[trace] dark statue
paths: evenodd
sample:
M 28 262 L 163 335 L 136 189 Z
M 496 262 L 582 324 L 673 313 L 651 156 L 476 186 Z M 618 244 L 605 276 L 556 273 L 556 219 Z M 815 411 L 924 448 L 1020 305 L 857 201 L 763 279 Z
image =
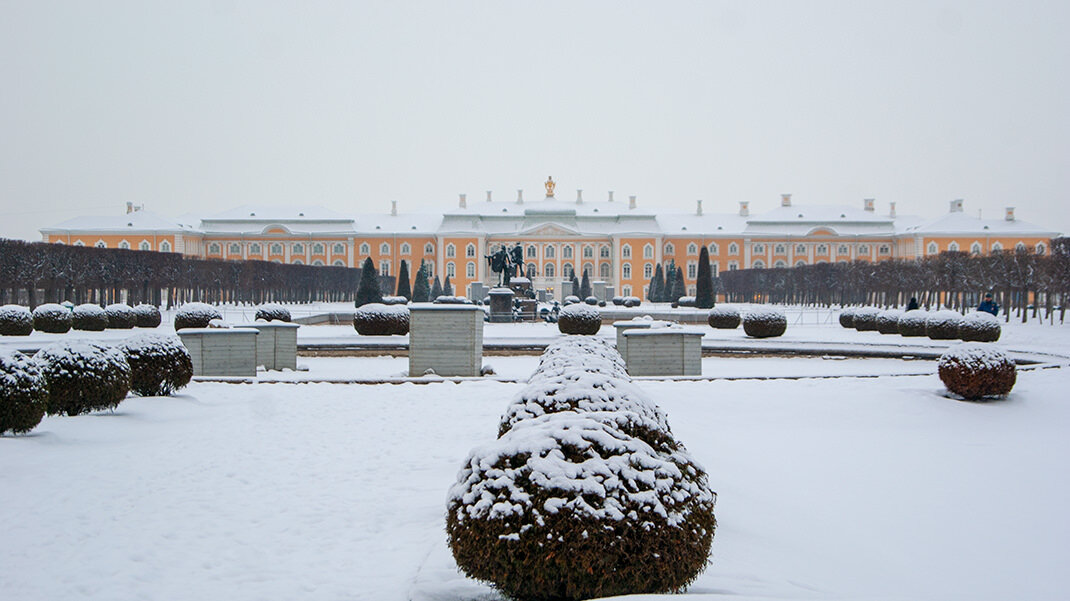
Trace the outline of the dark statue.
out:
M 499 246 L 498 250 L 489 255 L 485 255 L 492 272 L 499 275 L 499 279 L 498 286 L 509 286 L 511 278 L 516 277 L 522 277 L 524 274 L 523 251 L 519 241 L 512 249 L 508 249 L 504 244 Z

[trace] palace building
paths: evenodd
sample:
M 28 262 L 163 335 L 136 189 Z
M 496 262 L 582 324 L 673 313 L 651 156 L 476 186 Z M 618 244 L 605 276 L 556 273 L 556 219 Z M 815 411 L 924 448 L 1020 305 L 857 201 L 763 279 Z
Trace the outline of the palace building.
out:
M 985 219 L 965 213 L 963 200 L 951 200 L 949 213 L 935 219 L 897 215 L 893 202 L 886 213 L 878 213 L 873 199 L 865 199 L 859 207 L 795 204 L 787 193 L 774 210 L 751 214 L 748 201 L 739 202 L 733 213 L 705 212 L 700 200 L 690 213 L 665 213 L 640 206 L 635 195 L 619 202 L 610 191 L 604 200 L 588 201 L 578 189 L 574 200 L 558 199 L 552 177 L 541 200 L 526 201 L 521 189 L 514 200 L 496 200 L 488 191 L 485 200 L 470 201 L 461 193 L 457 206 L 443 214 L 400 214 L 394 201 L 384 213 L 345 215 L 320 207 L 240 207 L 209 216 L 166 219 L 128 203 L 126 215 L 75 218 L 41 230 L 44 242 L 177 253 L 209 259 L 270 261 L 299 264 L 357 267 L 369 256 L 382 274 L 397 275 L 401 261 L 408 262 L 412 274 L 423 260 L 442 278 L 448 275 L 460 295 L 472 281 L 491 285 L 498 281 L 484 257 L 503 245 L 522 244 L 527 272 L 535 289 L 549 289 L 560 295 L 562 281 L 587 272 L 593 281 L 604 281 L 622 295 L 642 296 L 656 265 L 673 262 L 684 270 L 685 280 L 693 295 L 700 247 L 708 247 L 714 274 L 728 270 L 863 260 L 913 259 L 951 250 L 985 254 L 1001 250 L 1023 250 L 1046 255 L 1055 232 L 1017 219 L 1013 207 L 1007 207 L 1003 219 Z

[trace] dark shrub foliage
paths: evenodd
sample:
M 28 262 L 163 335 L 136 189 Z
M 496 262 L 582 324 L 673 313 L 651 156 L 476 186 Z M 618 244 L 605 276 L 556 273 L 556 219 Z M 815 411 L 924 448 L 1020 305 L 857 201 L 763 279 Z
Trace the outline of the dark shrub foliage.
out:
M 411 300 L 414 302 L 429 302 L 431 299 L 431 295 L 430 285 L 428 281 L 427 268 L 422 260 L 421 264 L 416 273 L 414 281 Z
M 130 367 L 123 352 L 115 348 L 84 342 L 69 342 L 41 349 L 34 358 L 40 364 L 49 388 L 49 401 L 48 414 L 53 415 L 64 414 L 72 416 L 91 411 L 114 408 L 120 404 L 130 390 L 131 376 Z
M 108 318 L 108 329 L 131 329 L 135 327 L 137 319 L 136 315 L 131 307 L 124 303 L 115 303 L 105 307 L 105 313 Z
M 711 327 L 719 329 L 735 329 L 741 324 L 741 316 L 738 308 L 727 306 L 711 308 L 708 314 L 708 322 Z
M 873 307 L 861 307 L 856 309 L 853 315 L 853 327 L 858 331 L 876 331 L 876 324 L 877 316 L 880 312 L 880 309 Z
M 876 330 L 882 334 L 898 334 L 898 322 L 904 313 L 901 311 L 892 309 L 880 312 L 877 316 L 876 321 Z
M 598 297 L 592 296 L 586 296 L 588 297 L 584 298 L 584 303 L 588 304 L 589 305 L 598 305 L 599 301 Z
M 620 306 L 624 305 L 624 300 L 625 300 L 623 296 L 616 296 L 612 297 L 611 302 L 615 305 Z
M 624 594 L 671 592 L 684 588 L 705 568 L 716 524 L 713 511 L 716 496 L 708 488 L 705 473 L 682 451 L 665 455 L 614 427 L 582 414 L 559 413 L 522 421 L 494 443 L 473 450 L 449 494 L 447 517 L 448 542 L 459 568 L 470 577 L 491 583 L 511 598 L 530 600 L 576 600 Z M 601 483 L 597 492 L 581 483 L 597 476 Z
M 905 337 L 917 337 L 926 336 L 926 325 L 929 313 L 921 310 L 914 310 L 904 313 L 900 318 L 897 325 L 899 334 Z
M 31 311 L 26 307 L 15 305 L 5 305 L 0 308 L 0 335 L 11 336 L 24 336 L 32 333 L 34 320 Z
M 174 320 L 174 327 L 176 331 L 181 329 L 190 328 L 206 328 L 211 321 L 217 319 L 222 319 L 222 315 L 218 309 L 211 305 L 205 303 L 195 302 L 183 304 L 176 314 Z
M 606 301 L 602 300 L 601 300 L 596 304 L 600 307 L 606 307 L 607 305 Z
M 142 303 L 133 307 L 136 319 L 136 327 L 141 328 L 155 328 L 161 325 L 162 319 L 161 312 L 157 306 Z
M 257 307 L 255 315 L 256 320 L 291 322 L 291 315 L 288 309 L 281 305 L 273 303 L 267 303 Z
M 563 305 L 567 306 L 573 304 L 581 302 L 579 297 L 575 295 L 567 295 L 563 300 Z
M 709 258 L 709 250 L 704 246 L 700 251 L 696 283 L 696 302 L 695 306 L 699 308 L 712 308 L 714 305 L 714 294 L 712 274 L 712 270 Z
M 74 330 L 89 331 L 102 331 L 106 329 L 108 324 L 108 319 L 104 309 L 97 305 L 92 303 L 86 303 L 74 307 L 72 314 L 72 326 Z
M 838 317 L 840 325 L 845 328 L 854 328 L 854 314 L 856 309 L 853 307 L 848 307 L 843 309 L 842 309 Z
M 950 340 L 957 339 L 959 335 L 959 326 L 962 321 L 962 316 L 957 312 L 950 310 L 942 310 L 929 313 L 926 323 L 926 333 L 930 339 L 939 340 Z
M 597 308 L 586 304 L 575 303 L 562 308 L 558 316 L 558 330 L 565 334 L 592 335 L 597 334 L 601 326 L 601 315 Z
M 361 275 L 356 294 L 355 306 L 360 307 L 366 304 L 382 302 L 382 294 L 379 286 L 378 277 L 378 273 L 371 258 L 367 257 L 362 264 L 361 271 Z
M 72 311 L 59 304 L 50 303 L 40 305 L 33 310 L 33 328 L 38 331 L 52 333 L 65 333 L 71 330 L 73 320 Z
M 782 336 L 786 330 L 787 322 L 786 316 L 783 312 L 771 307 L 760 307 L 746 311 L 742 318 L 744 330 L 748 336 L 760 338 Z
M 637 307 L 641 305 L 641 301 L 638 297 L 630 296 L 625 298 L 623 304 L 625 307 L 632 308 Z
M 980 311 L 966 315 L 960 323 L 959 332 L 959 338 L 965 341 L 982 342 L 994 342 L 998 340 L 1001 334 L 1001 326 L 998 319 L 989 313 Z
M 39 424 L 46 412 L 48 405 L 48 393 L 47 380 L 41 372 L 39 365 L 31 358 L 16 351 L 0 351 L 0 434 L 8 432 L 18 434 L 30 431 Z
M 131 370 L 131 391 L 140 396 L 168 396 L 174 391 L 185 387 L 190 381 L 193 375 L 193 368 L 190 354 L 177 337 L 154 334 L 140 334 L 127 339 L 122 346 Z
M 938 364 L 939 377 L 949 391 L 969 400 L 974 400 L 990 397 L 1004 397 L 1010 392 L 1016 381 L 1016 367 L 1014 362 L 1006 353 L 990 346 L 974 344 L 963 344 L 948 351 L 940 357 Z
M 396 294 L 397 296 L 406 298 L 406 302 L 412 298 L 412 293 L 411 289 L 408 262 L 404 260 L 401 260 L 398 276 Z
M 409 311 L 406 305 L 386 305 L 379 303 L 371 303 L 358 308 L 354 315 L 354 326 L 359 335 L 374 336 L 401 335 L 409 334 Z

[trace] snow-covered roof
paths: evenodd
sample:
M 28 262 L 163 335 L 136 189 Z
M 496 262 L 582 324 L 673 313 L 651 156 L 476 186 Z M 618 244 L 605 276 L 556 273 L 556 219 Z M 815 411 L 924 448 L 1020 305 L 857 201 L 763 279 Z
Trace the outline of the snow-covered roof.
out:
M 438 231 L 443 221 L 443 216 L 427 213 L 402 213 L 395 215 L 387 213 L 378 213 L 376 214 L 363 214 L 357 215 L 354 221 L 354 229 L 359 233 L 374 236 L 386 234 L 416 234 L 431 235 Z
M 943 234 L 961 234 L 965 233 L 1011 235 L 1024 235 L 1050 237 L 1057 236 L 1056 232 L 1028 222 L 1019 220 L 993 219 L 983 219 L 965 212 L 960 211 L 948 213 L 936 219 L 924 222 L 903 230 L 903 233 L 915 233 L 928 235 Z
M 44 228 L 40 231 L 47 233 L 57 231 L 86 232 L 117 232 L 132 231 L 173 232 L 177 233 L 190 232 L 192 228 L 183 226 L 176 222 L 165 218 L 148 211 L 140 210 L 125 214 L 105 216 L 86 216 L 78 217 L 64 221 L 49 228 Z
M 660 214 L 657 219 L 663 233 L 667 235 L 724 235 L 741 234 L 747 226 L 747 218 L 734 213 L 704 213 L 700 215 L 693 213 Z
M 319 206 L 268 206 L 244 205 L 233 209 L 202 218 L 200 222 L 200 230 L 207 234 L 260 234 L 272 228 L 281 227 L 288 232 L 297 234 L 324 233 L 335 233 L 350 234 L 354 233 L 353 218 Z

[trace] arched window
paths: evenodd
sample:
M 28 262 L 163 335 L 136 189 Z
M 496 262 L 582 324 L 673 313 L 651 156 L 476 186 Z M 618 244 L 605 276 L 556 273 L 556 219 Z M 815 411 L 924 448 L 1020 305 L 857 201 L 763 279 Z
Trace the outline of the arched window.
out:
M 336 243 L 333 248 L 333 253 L 339 255 L 346 254 L 346 246 L 342 243 Z
M 476 255 L 476 246 L 470 242 L 466 247 L 466 257 L 470 258 L 474 258 Z
M 698 248 L 696 244 L 694 243 L 690 243 L 687 247 L 687 254 L 690 255 L 696 255 L 698 252 Z
M 447 262 L 446 267 L 446 271 L 447 277 L 454 278 L 456 277 L 456 270 L 454 262 Z
M 391 255 L 391 248 L 389 244 L 385 242 L 380 245 L 380 255 Z
M 424 249 L 424 254 L 427 255 L 433 255 L 435 251 L 434 245 L 431 243 L 426 243 Z
M 752 266 L 753 268 L 758 269 L 762 269 L 766 266 L 765 265 L 763 261 L 759 259 L 753 261 Z
M 468 262 L 466 266 L 466 278 L 476 278 L 476 264 L 473 262 Z
M 525 275 L 530 278 L 535 278 L 538 274 L 537 266 L 533 263 L 528 263 L 525 271 Z
M 258 243 L 251 243 L 249 246 L 249 253 L 253 255 L 262 255 L 262 246 Z
M 776 268 L 783 268 L 787 267 L 787 265 L 785 261 L 781 260 L 777 260 L 774 264 L 775 269 Z
M 828 253 L 828 246 L 825 244 L 819 244 L 816 248 L 816 253 L 819 255 L 827 255 Z
M 623 296 L 627 297 L 632 295 L 632 290 L 631 286 L 623 286 L 622 289 L 622 296 Z
M 734 242 L 729 245 L 729 255 L 738 255 L 739 253 L 739 249 L 738 245 Z
M 938 245 L 934 242 L 930 242 L 927 246 L 927 254 L 932 255 L 938 254 Z
M 1039 255 L 1041 255 L 1045 254 L 1046 250 L 1046 245 L 1043 243 L 1037 243 L 1035 246 L 1035 253 Z
M 599 254 L 600 258 L 610 258 L 610 250 L 609 246 L 601 246 L 599 250 Z
M 993 243 L 991 249 L 991 253 L 995 254 L 1003 250 L 1002 245 L 999 241 Z
M 323 261 L 319 259 L 315 259 L 312 263 L 313 266 L 323 266 L 324 262 Z
M 295 243 L 292 247 L 291 252 L 293 254 L 304 254 L 304 248 L 303 244 L 299 243 Z
M 231 243 L 229 246 L 229 254 L 234 255 L 241 255 L 241 245 L 238 243 Z M 142 246 L 143 246 L 142 250 L 147 250 L 147 246 L 148 246 L 147 242 L 142 242 Z
M 562 249 L 562 258 L 569 259 L 573 258 L 573 247 L 569 245 L 565 245 Z
M 840 244 L 837 250 L 837 254 L 841 255 L 845 255 L 849 254 L 849 247 L 845 244 Z
M 804 260 L 798 260 L 797 262 L 796 260 L 795 266 L 797 267 L 806 265 L 806 261 Z
M 622 265 L 622 279 L 631 279 L 631 266 L 628 262 Z
M 650 244 L 645 244 L 643 250 L 643 258 L 650 259 L 648 258 L 653 258 L 654 254 L 654 247 Z
M 333 262 L 334 267 L 335 266 L 342 267 L 345 267 L 345 263 L 342 259 L 338 259 Z
M 151 250 L 151 244 L 146 240 L 142 240 L 139 245 L 139 250 L 146 251 Z M 236 254 L 240 254 L 240 248 L 239 246 Z M 235 245 L 232 245 L 232 249 Z
M 959 246 L 957 242 L 956 241 L 952 241 L 948 246 L 948 251 L 956 252 L 959 250 Z M 860 252 L 862 252 L 861 248 L 860 247 Z
M 752 244 L 752 253 L 757 254 L 764 254 L 765 252 L 764 244 L 758 243 Z
M 611 276 L 611 267 L 609 263 L 601 263 L 599 266 L 599 275 L 602 280 L 608 280 Z
M 84 246 L 84 243 L 81 239 L 77 240 L 73 243 L 74 246 L 78 246 L 80 247 Z
M 695 279 L 697 276 L 697 262 L 693 261 L 689 261 L 687 264 L 687 277 L 690 279 Z
M 798 254 L 802 255 L 807 253 L 806 245 L 802 244 L 797 244 L 795 249 L 795 253 Z
M 864 244 L 863 244 L 858 247 L 858 254 L 861 255 L 867 255 L 870 253 L 868 245 Z M 955 250 L 957 250 L 957 245 L 956 243 Z
M 362 256 L 366 256 L 370 254 L 370 246 L 369 244 L 365 242 L 360 245 L 359 251 Z
M 391 264 L 389 260 L 381 260 L 379 266 L 379 275 L 390 276 L 390 268 Z
M 737 261 L 729 261 L 728 264 L 728 270 L 730 271 L 734 271 L 738 270 L 739 265 Z
M 544 266 L 544 276 L 547 278 L 553 278 L 555 274 L 555 269 L 553 263 L 546 263 Z
M 303 263 L 303 261 L 299 258 L 295 258 L 292 260 L 292 264 L 298 265 L 302 265 Z
M 571 263 L 567 262 L 563 264 L 562 273 L 564 278 L 569 279 L 573 277 L 574 271 L 573 267 Z
M 774 248 L 774 254 L 781 255 L 787 254 L 786 253 L 786 246 L 783 244 L 776 244 Z
M 708 251 L 711 256 L 715 256 L 719 254 L 719 246 L 716 242 L 708 244 Z M 730 254 L 735 254 L 739 250 L 732 251 L 730 248 Z M 735 246 L 733 243 L 732 247 L 735 248 Z
M 878 254 L 883 256 L 890 255 L 891 251 L 891 247 L 886 244 L 881 244 L 878 249 Z
M 663 254 L 668 255 L 674 255 L 675 253 L 674 245 L 670 243 L 666 243 L 663 248 Z
M 220 244 L 212 242 L 208 246 L 208 254 L 219 254 L 221 251 Z M 122 244 L 119 246 L 122 247 Z
M 593 258 L 594 254 L 594 250 L 592 246 L 587 245 L 583 247 L 582 255 L 583 253 L 583 258 Z
M 272 243 L 269 248 L 269 254 L 274 255 L 283 255 L 283 247 L 281 243 Z
M 130 250 L 130 245 L 128 241 L 122 240 L 118 246 L 119 249 L 123 249 Z M 209 252 L 216 254 L 220 253 L 218 244 L 214 244 L 215 248 L 214 250 L 210 249 Z
M 555 258 L 555 247 L 551 245 L 544 246 L 544 256 L 547 258 Z
M 432 261 L 431 261 L 424 263 L 425 270 L 429 278 L 433 278 L 435 275 L 435 263 Z
M 979 255 L 982 250 L 981 243 L 974 241 L 971 246 L 971 254 L 975 255 Z
M 648 279 L 652 277 L 654 269 L 652 264 L 646 262 L 643 269 L 643 277 Z
M 171 244 L 169 241 L 165 240 L 161 242 L 159 247 L 161 252 L 171 252 L 172 248 L 171 249 Z
M 626 259 L 630 259 L 632 257 L 632 253 L 630 245 L 626 244 L 622 246 L 621 253 L 622 258 Z
M 93 245 L 97 248 L 106 248 L 106 244 L 104 240 L 99 240 Z
M 1026 250 L 1026 246 L 1023 242 L 1019 241 L 1015 246 L 1015 252 L 1023 252 Z
M 527 248 L 527 257 L 530 258 L 536 258 L 537 256 L 537 247 L 534 245 L 529 245 Z
M 407 256 L 411 255 L 411 246 L 408 242 L 402 244 L 400 247 L 400 251 L 403 256 Z
M 324 245 L 321 243 L 315 243 L 312 247 L 312 254 L 317 255 L 324 255 Z
M 586 273 L 590 277 L 594 275 L 594 269 L 592 264 L 588 263 L 584 263 L 580 272 L 581 276 Z

